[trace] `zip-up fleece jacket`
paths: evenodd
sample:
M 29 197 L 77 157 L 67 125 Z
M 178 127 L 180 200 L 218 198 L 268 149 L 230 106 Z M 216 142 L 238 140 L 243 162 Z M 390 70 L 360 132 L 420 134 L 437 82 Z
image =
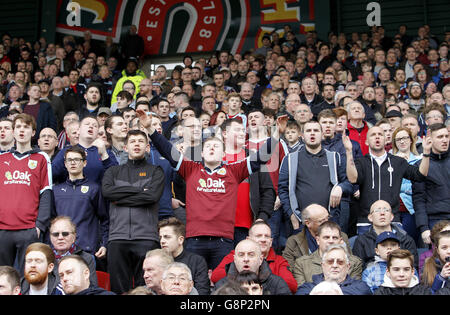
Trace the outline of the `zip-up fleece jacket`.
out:
M 431 153 L 430 160 L 430 165 L 426 181 L 413 183 L 412 187 L 413 191 L 413 196 L 412 196 L 416 218 L 416 224 L 421 233 L 426 230 L 430 229 L 428 219 L 437 220 L 450 220 L 450 161 L 448 150 L 445 154 L 439 154 Z
M 58 216 L 70 216 L 77 227 L 77 245 L 85 251 L 93 254 L 102 246 L 106 247 L 108 239 L 109 219 L 106 203 L 101 193 L 101 186 L 85 178 L 73 181 L 68 178 L 66 182 L 56 185 L 53 189 L 54 193 L 55 209 Z
M 360 211 L 358 215 L 358 223 L 370 223 L 368 217 L 371 205 L 378 200 L 384 200 L 390 204 L 394 217 L 394 222 L 400 222 L 399 207 L 399 197 L 403 177 L 412 181 L 423 181 L 427 178 L 421 174 L 417 166 L 409 165 L 407 161 L 403 158 L 388 153 L 380 168 L 377 163 L 369 153 L 361 158 L 355 160 L 355 164 L 358 174 L 357 180 L 360 190 Z
M 164 174 L 161 167 L 148 164 L 146 158 L 139 160 L 129 160 L 126 164 L 109 168 L 105 173 L 102 183 L 102 192 L 104 197 L 111 202 L 109 215 L 110 219 L 109 241 L 118 240 L 138 240 L 136 239 L 159 241 L 157 225 L 158 221 L 158 206 L 164 187 Z

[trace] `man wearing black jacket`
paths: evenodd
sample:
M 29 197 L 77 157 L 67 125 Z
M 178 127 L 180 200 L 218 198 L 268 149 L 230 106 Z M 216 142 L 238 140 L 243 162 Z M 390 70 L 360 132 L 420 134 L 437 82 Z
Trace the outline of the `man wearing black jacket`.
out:
M 65 294 L 70 295 L 115 295 L 113 292 L 107 291 L 97 286 L 91 284 L 89 279 L 90 273 L 89 268 L 87 264 L 81 256 L 75 255 L 69 255 L 65 256 L 60 260 L 58 268 L 58 272 L 61 284 L 64 290 Z
M 160 242 L 161 248 L 167 251 L 170 255 L 174 257 L 174 261 L 183 263 L 187 265 L 191 271 L 195 289 L 196 289 L 199 295 L 210 295 L 210 281 L 208 275 L 208 267 L 204 258 L 203 257 L 185 250 L 183 245 L 185 238 L 185 227 L 183 223 L 175 217 L 173 217 L 160 221 L 158 225 Z
M 414 181 L 424 181 L 428 173 L 429 165 L 429 155 L 431 147 L 431 138 L 427 137 L 423 144 L 423 149 L 424 155 L 419 167 L 411 165 L 404 159 L 385 152 L 385 138 L 383 129 L 377 126 L 375 126 L 369 129 L 366 142 L 369 147 L 369 153 L 362 157 L 354 161 L 352 153 L 352 144 L 348 135 L 343 135 L 343 142 L 346 150 L 347 164 L 347 174 L 348 180 L 352 183 L 358 183 L 360 191 L 360 211 L 358 215 L 357 228 L 359 234 L 366 232 L 370 225 L 368 218 L 369 211 L 372 204 L 379 199 L 384 200 L 390 204 L 394 215 L 394 222 L 400 222 L 399 207 L 399 197 L 402 180 L 404 178 Z
M 149 143 L 146 134 L 139 130 L 133 130 L 128 133 L 125 143 L 128 154 L 128 160 L 127 164 L 111 167 L 105 173 L 102 184 L 102 191 L 105 198 L 111 202 L 110 209 L 110 223 L 107 261 L 115 262 L 107 265 L 111 276 L 111 288 L 113 292 L 120 293 L 128 292 L 132 287 L 132 281 L 134 277 L 134 286 L 143 285 L 142 264 L 147 251 L 157 248 L 159 239 L 157 227 L 158 219 L 158 204 L 164 188 L 164 173 L 161 167 L 148 164 L 144 154 L 149 148 Z
M 353 254 L 361 258 L 365 269 L 369 263 L 375 260 L 375 249 L 377 236 L 384 232 L 392 232 L 398 237 L 400 248 L 409 250 L 409 251 L 415 258 L 415 267 L 418 267 L 419 258 L 415 242 L 403 229 L 399 228 L 396 224 L 391 224 L 394 217 L 390 206 L 385 200 L 378 200 L 371 206 L 368 218 L 372 225 L 367 232 L 357 237 L 352 249 Z
M 431 295 L 431 289 L 419 283 L 419 279 L 415 276 L 414 265 L 414 257 L 408 250 L 398 249 L 391 252 L 388 257 L 386 275 L 385 273 L 384 282 L 374 294 L 377 295 Z
M 235 249 L 234 262 L 228 265 L 227 273 L 227 277 L 217 282 L 215 288 L 220 288 L 227 280 L 237 276 L 240 272 L 247 271 L 255 272 L 260 280 L 265 293 L 272 295 L 291 295 L 289 288 L 285 281 L 280 277 L 273 274 L 270 269 L 268 264 L 264 259 L 259 244 L 252 240 L 247 239 L 240 242 Z
M 101 90 L 100 86 L 95 84 L 94 82 L 87 87 L 86 92 L 84 96 L 86 103 L 84 106 L 81 106 L 78 113 L 80 121 L 85 117 L 88 116 L 92 115 L 96 116 L 100 107 L 101 95 Z
M 435 124 L 430 126 L 428 130 L 431 135 L 432 145 L 430 160 L 430 167 L 426 181 L 419 183 L 413 183 L 412 187 L 414 208 L 416 212 L 416 224 L 422 234 L 422 238 L 426 244 L 431 244 L 430 231 L 437 222 L 441 220 L 450 220 L 450 172 L 449 145 L 449 132 L 444 124 Z
M 307 77 L 302 80 L 301 88 L 302 92 L 300 96 L 301 100 L 301 103 L 306 104 L 311 107 L 315 105 L 317 105 L 323 102 L 323 98 L 318 94 L 316 94 L 316 88 L 317 84 L 311 77 Z

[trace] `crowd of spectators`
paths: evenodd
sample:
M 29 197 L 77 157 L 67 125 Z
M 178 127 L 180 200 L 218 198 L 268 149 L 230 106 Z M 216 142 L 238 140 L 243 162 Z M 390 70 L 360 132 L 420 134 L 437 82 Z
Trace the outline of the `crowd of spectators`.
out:
M 3 33 L 0 46 L 0 173 L 5 175 L 0 185 L 0 294 L 142 294 L 165 295 L 254 294 L 258 295 L 357 294 L 371 295 L 450 294 L 450 161 L 448 154 L 450 123 L 450 76 L 449 59 L 450 31 L 438 39 L 425 24 L 413 36 L 403 24 L 392 38 L 386 34 L 383 26 L 369 28 L 368 32 L 347 34 L 330 32 L 327 38 L 319 38 L 313 30 L 301 40 L 288 24 L 282 33 L 264 33 L 261 47 L 235 54 L 222 50 L 205 57 L 184 56 L 171 72 L 163 65 L 157 65 L 151 74 L 143 72 L 143 42 L 133 26 L 120 46 L 110 38 L 98 43 L 87 31 L 82 39 L 66 36 L 58 43 L 47 43 L 44 37 L 33 43 Z M 107 273 L 110 288 L 98 277 Z

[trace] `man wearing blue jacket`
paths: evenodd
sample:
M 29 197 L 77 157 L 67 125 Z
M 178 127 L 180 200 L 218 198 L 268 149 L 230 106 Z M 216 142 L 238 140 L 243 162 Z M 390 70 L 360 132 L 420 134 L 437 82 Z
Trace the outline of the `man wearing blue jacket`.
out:
M 312 282 L 305 283 L 299 287 L 296 295 L 308 295 L 315 286 L 324 281 L 336 282 L 341 289 L 344 295 L 373 295 L 366 283 L 361 280 L 357 280 L 349 276 L 350 264 L 348 252 L 345 244 L 337 244 L 335 245 L 330 245 L 322 256 L 322 267 L 323 273 L 312 277 Z
M 94 255 L 100 259 L 106 257 L 106 248 L 108 239 L 109 221 L 106 203 L 102 197 L 101 188 L 97 183 L 93 182 L 84 176 L 83 169 L 87 164 L 85 151 L 81 147 L 73 146 L 66 150 L 64 160 L 65 165 L 70 177 L 63 183 L 59 184 L 54 187 L 54 191 L 55 209 L 58 216 L 69 216 L 78 229 L 76 244 L 82 249 Z
M 107 149 L 102 139 L 98 138 L 97 139 L 99 126 L 97 120 L 94 116 L 87 116 L 81 120 L 79 131 L 79 141 L 78 146 L 82 147 L 85 151 L 87 164 L 84 170 L 84 175 L 90 180 L 100 185 L 105 171 L 110 167 L 119 164 L 111 150 Z M 68 176 L 67 170 L 65 167 L 64 161 L 65 151 L 71 146 L 69 146 L 62 149 L 55 158 L 52 163 L 52 172 L 54 181 L 60 183 L 65 182 Z
M 340 209 L 341 199 L 344 194 L 352 194 L 352 186 L 348 181 L 345 174 L 345 164 L 338 152 L 333 152 L 323 149 L 321 144 L 322 138 L 322 127 L 318 122 L 312 121 L 305 123 L 303 136 L 305 145 L 297 151 L 286 156 L 283 160 L 280 170 L 278 192 L 283 208 L 291 219 L 294 230 L 299 230 L 301 219 L 301 211 L 311 204 L 318 204 L 328 209 L 331 216 L 331 220 L 339 224 Z
M 330 109 L 325 109 L 319 113 L 317 119 L 321 125 L 323 134 L 322 147 L 327 150 L 339 153 L 344 165 L 346 162 L 346 152 L 342 140 L 342 134 L 336 134 L 336 129 L 337 115 Z M 350 219 L 350 205 L 352 197 L 357 199 L 359 196 L 359 189 L 358 185 L 353 185 L 352 194 L 343 194 L 340 209 L 340 220 L 339 224 L 344 232 L 348 233 L 349 229 L 349 225 L 353 223 L 353 217 Z M 353 148 L 352 154 L 354 159 L 358 158 L 363 156 L 359 143 L 357 141 L 351 140 L 353 145 L 352 150 Z

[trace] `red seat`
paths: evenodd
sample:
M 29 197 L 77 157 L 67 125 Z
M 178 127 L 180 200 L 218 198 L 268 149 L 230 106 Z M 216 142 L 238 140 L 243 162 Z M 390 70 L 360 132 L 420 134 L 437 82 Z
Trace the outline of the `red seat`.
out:
M 98 286 L 106 290 L 111 291 L 110 281 L 110 277 L 109 273 L 104 272 L 100 271 L 96 271 L 98 283 Z

